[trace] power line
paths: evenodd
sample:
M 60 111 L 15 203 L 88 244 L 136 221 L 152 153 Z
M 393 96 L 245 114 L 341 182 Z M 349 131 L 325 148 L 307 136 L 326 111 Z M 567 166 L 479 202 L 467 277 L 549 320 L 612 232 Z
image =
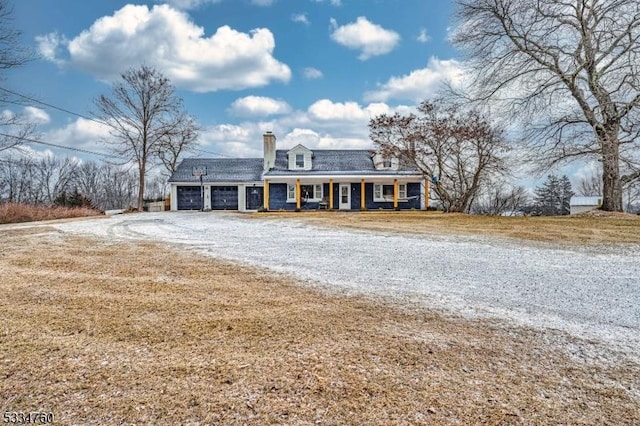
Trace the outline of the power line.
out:
M 104 121 L 98 120 L 88 116 L 74 112 L 64 108 L 60 107 L 54 105 L 17 92 L 1 87 L 0 86 L 0 90 L 5 92 L 22 98 L 38 104 L 43 105 L 56 110 L 88 120 L 101 124 L 109 126 Z M 217 152 L 209 151 L 194 147 L 193 149 L 200 152 L 208 154 L 215 155 L 223 157 L 232 158 L 232 156 L 227 155 Z M 18 105 L 24 105 L 14 101 L 4 100 L 4 102 L 13 104 Z M 67 149 L 75 149 L 73 148 L 59 146 L 60 148 Z M 99 155 L 106 155 L 104 154 L 96 154 Z M 41 142 L 45 145 L 47 143 Z M 12 136 L 8 135 L 4 135 L 7 136 Z
M 121 157 L 111 154 L 101 153 L 80 148 L 70 147 L 62 145 L 42 141 L 29 138 L 18 136 L 2 133 L 0 133 L 0 137 L 1 136 L 12 138 L 28 143 L 33 143 L 69 150 L 94 155 L 111 158 L 116 158 L 121 159 Z
M 0 90 L 36 103 L 59 111 L 95 122 L 100 124 L 107 125 L 104 121 L 98 120 L 91 117 L 68 110 L 64 108 L 53 105 L 46 102 L 41 101 L 26 95 L 4 88 L 0 87 Z M 10 103 L 17 104 L 17 102 L 6 101 L 4 102 Z
M 200 152 L 223 157 L 232 158 L 232 156 L 227 155 L 216 152 L 209 151 L 194 147 L 193 150 Z

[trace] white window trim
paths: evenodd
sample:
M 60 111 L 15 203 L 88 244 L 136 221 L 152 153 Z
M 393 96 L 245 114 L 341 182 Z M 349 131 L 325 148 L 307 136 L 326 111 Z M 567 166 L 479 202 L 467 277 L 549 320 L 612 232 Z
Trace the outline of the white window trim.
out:
M 373 197 L 374 202 L 393 202 L 393 194 L 389 197 L 384 197 L 383 192 L 383 186 L 393 186 L 393 184 L 374 184 Z M 407 183 L 398 183 L 398 202 L 407 202 Z
M 295 202 L 296 200 L 295 193 L 296 195 L 296 185 L 294 184 L 287 184 L 287 202 Z
M 296 169 L 304 169 L 306 164 L 306 159 L 304 154 L 303 154 L 298 153 L 294 154 L 294 164 Z M 302 156 L 302 163 L 300 166 L 298 163 L 298 156 Z
M 308 202 L 318 202 L 322 201 L 324 195 L 323 193 L 324 187 L 323 189 L 323 184 L 301 184 L 301 186 L 310 185 L 314 185 L 314 196 L 305 200 Z M 296 183 L 292 184 L 287 184 L 287 203 L 296 202 Z M 305 201 L 302 197 L 300 201 Z

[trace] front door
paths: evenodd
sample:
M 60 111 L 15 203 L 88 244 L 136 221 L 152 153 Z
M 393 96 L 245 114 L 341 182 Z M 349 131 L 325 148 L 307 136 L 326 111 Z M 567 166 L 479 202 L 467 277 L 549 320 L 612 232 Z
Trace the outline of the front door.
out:
M 339 210 L 351 210 L 351 193 L 350 189 L 351 185 L 347 183 L 340 183 L 339 186 Z
M 257 187 L 246 187 L 246 210 L 256 210 L 260 209 L 263 205 L 263 201 L 264 189 L 263 187 Z

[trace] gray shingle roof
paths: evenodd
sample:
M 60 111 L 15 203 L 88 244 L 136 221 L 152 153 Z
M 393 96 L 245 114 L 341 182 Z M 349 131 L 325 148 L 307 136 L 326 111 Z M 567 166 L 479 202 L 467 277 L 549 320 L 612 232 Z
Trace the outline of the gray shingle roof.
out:
M 308 175 L 323 175 L 340 174 L 347 175 L 372 174 L 389 175 L 420 174 L 416 169 L 402 166 L 397 171 L 383 170 L 376 170 L 372 158 L 372 151 L 366 150 L 313 150 L 312 165 L 312 169 L 308 171 L 288 170 L 288 158 L 286 150 L 277 150 L 274 168 L 265 174 L 265 176 L 299 175 L 303 174 Z
M 376 170 L 373 163 L 371 150 L 313 150 L 312 165 L 312 170 L 305 171 L 297 170 L 288 170 L 288 161 L 287 150 L 277 150 L 274 168 L 267 172 L 264 176 L 321 175 L 413 175 L 420 173 L 415 169 L 402 165 L 398 171 L 386 170 Z M 183 160 L 171 177 L 168 182 L 199 182 L 199 179 L 193 176 L 193 167 L 207 167 L 207 175 L 203 177 L 203 182 L 253 182 L 262 180 L 263 164 L 263 158 L 208 159 L 202 158 L 189 158 Z
M 221 159 L 189 158 L 183 160 L 172 175 L 168 182 L 199 182 L 199 178 L 193 176 L 193 167 L 207 167 L 207 175 L 203 177 L 203 182 L 249 182 L 262 180 L 263 164 L 263 159 L 259 158 L 243 158 Z

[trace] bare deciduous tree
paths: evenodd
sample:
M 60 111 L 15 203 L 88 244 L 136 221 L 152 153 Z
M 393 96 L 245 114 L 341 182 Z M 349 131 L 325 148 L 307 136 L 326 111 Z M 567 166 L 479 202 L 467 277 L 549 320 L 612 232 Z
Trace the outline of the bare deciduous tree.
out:
M 601 196 L 602 192 L 602 172 L 596 172 L 582 177 L 578 182 L 577 194 L 581 196 Z M 625 182 L 622 187 L 623 193 L 624 211 L 628 212 L 632 212 L 636 211 L 636 205 L 640 200 L 640 180 L 632 180 L 634 181 Z
M 200 130 L 194 118 L 183 113 L 183 116 L 176 119 L 179 124 L 173 131 L 167 134 L 161 144 L 157 154 L 170 176 L 176 169 L 181 155 L 191 150 Z
M 175 139 L 175 135 L 187 134 L 185 128 L 194 122 L 182 111 L 182 101 L 174 94 L 174 88 L 166 77 L 155 69 L 147 66 L 129 70 L 122 75 L 122 80 L 113 84 L 111 96 L 102 95 L 95 101 L 99 111 L 96 115 L 107 123 L 111 129 L 111 134 L 115 139 L 113 146 L 115 154 L 136 164 L 138 173 L 138 198 L 137 207 L 139 211 L 143 211 L 145 180 L 148 169 Z
M 602 180 L 601 173 L 592 173 L 588 175 L 581 177 L 578 183 L 577 190 L 577 195 L 584 196 L 601 196 L 602 192 Z
M 23 47 L 20 43 L 21 32 L 13 27 L 12 17 L 13 11 L 9 0 L 0 0 L 0 81 L 3 81 L 3 73 L 8 70 L 18 67 L 35 58 L 33 54 L 29 49 Z M 0 113 L 0 153 L 20 145 L 26 138 L 33 134 L 35 125 L 26 121 L 21 116 L 7 110 Z M 0 105 L 11 102 L 16 102 L 12 97 L 12 92 L 4 88 L 0 87 Z
M 603 210 L 622 211 L 622 184 L 640 177 L 640 171 L 636 168 L 640 126 L 640 2 L 633 0 L 457 0 L 457 28 L 453 37 L 454 43 L 467 54 L 473 100 L 500 102 L 506 111 L 520 117 L 524 123 L 525 137 L 537 150 L 538 158 L 546 160 L 547 166 L 578 158 L 597 158 L 603 162 Z
M 0 160 L 0 202 L 6 201 L 10 202 L 32 204 L 51 204 L 64 192 L 71 194 L 76 191 L 91 200 L 93 206 L 103 210 L 111 209 L 128 208 L 137 196 L 137 174 L 127 167 L 120 167 L 107 163 L 98 163 L 90 161 L 85 161 L 81 163 L 76 159 L 53 157 L 47 157 L 39 160 L 27 157 L 19 157 Z
M 12 26 L 13 21 L 12 19 L 13 9 L 9 0 L 0 0 L 0 70 L 9 70 L 20 66 L 33 59 L 33 53 L 28 49 L 22 46 L 19 42 L 21 36 L 21 32 Z
M 408 164 L 418 168 L 426 177 L 433 180 L 432 189 L 447 212 L 468 212 L 482 185 L 491 178 L 506 172 L 503 156 L 507 149 L 501 130 L 494 127 L 479 112 L 471 110 L 461 110 L 454 104 L 445 105 L 444 100 L 424 101 L 418 109 L 420 115 L 381 115 L 371 120 L 369 124 L 371 138 L 383 154 L 393 156 Z
M 522 209 L 529 203 L 530 199 L 528 192 L 524 187 L 520 186 L 515 187 L 503 185 L 503 182 L 497 182 L 486 186 L 472 207 L 472 212 L 476 214 L 491 215 L 513 215 L 522 214 Z
M 62 158 L 56 157 L 49 155 L 37 162 L 36 169 L 35 183 L 42 193 L 38 200 L 33 201 L 49 205 L 53 204 L 54 200 L 63 192 L 70 192 L 74 189 L 76 177 L 77 169 L 79 163 L 77 159 L 68 157 Z

